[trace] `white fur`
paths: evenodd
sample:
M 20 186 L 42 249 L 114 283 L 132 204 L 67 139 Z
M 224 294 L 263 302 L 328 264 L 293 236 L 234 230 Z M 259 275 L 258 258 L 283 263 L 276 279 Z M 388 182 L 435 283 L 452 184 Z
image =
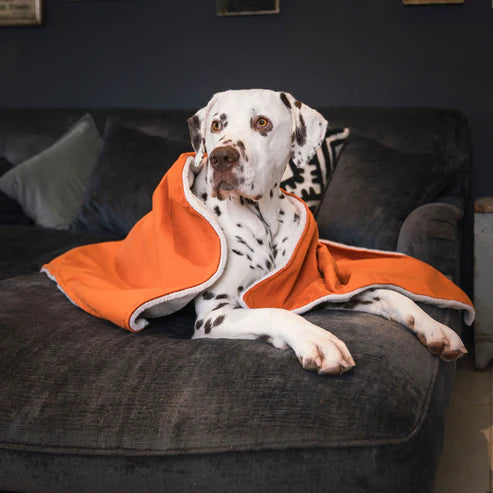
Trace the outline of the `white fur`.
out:
M 225 236 L 227 247 L 227 261 L 221 276 L 210 287 L 195 298 L 197 319 L 194 337 L 253 339 L 263 338 L 277 348 L 292 348 L 304 369 L 330 374 L 340 374 L 354 367 L 355 363 L 345 343 L 329 332 L 311 323 L 296 313 L 276 308 L 254 309 L 246 308 L 241 296 L 245 289 L 285 265 L 295 248 L 304 226 L 306 218 L 296 201 L 285 197 L 279 190 L 280 180 L 291 157 L 301 167 L 314 155 L 324 136 L 327 123 L 319 113 L 294 99 L 290 94 L 258 89 L 231 91 L 215 94 L 207 106 L 198 112 L 191 128 L 192 138 L 195 132 L 196 167 L 199 171 L 191 191 L 214 214 Z M 432 319 L 411 300 L 399 293 L 383 289 L 360 292 L 354 298 L 362 302 L 354 308 L 398 321 L 417 334 L 419 339 L 432 351 L 446 359 L 454 359 L 463 355 L 466 351 L 459 337 L 450 329 Z M 208 159 L 213 150 L 227 142 L 242 155 L 228 178 L 234 177 L 238 182 L 233 189 L 217 196 L 212 192 L 222 178 L 212 168 Z M 252 119 L 261 115 L 268 118 L 273 128 L 264 136 L 251 126 Z M 211 132 L 211 123 L 225 114 L 227 125 L 219 132 Z M 301 124 L 306 128 L 304 140 L 294 137 Z

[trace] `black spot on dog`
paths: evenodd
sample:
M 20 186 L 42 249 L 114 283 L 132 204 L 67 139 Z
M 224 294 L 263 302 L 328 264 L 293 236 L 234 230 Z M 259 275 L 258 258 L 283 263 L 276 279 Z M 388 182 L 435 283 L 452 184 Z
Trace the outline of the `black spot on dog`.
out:
M 218 217 L 221 215 L 221 211 L 219 207 L 220 206 L 215 206 L 214 209 L 214 211 Z
M 268 270 L 270 270 L 272 266 L 271 262 L 268 260 L 266 260 L 266 266 Z
M 253 190 L 254 189 L 254 185 L 252 182 L 250 189 Z
M 203 321 L 204 320 L 200 319 L 196 321 L 195 326 L 195 330 L 199 330 L 202 326 L 203 325 Z
M 226 299 L 229 299 L 229 295 L 225 294 L 220 294 L 215 297 L 216 300 Z
M 247 254 L 246 256 L 249 261 L 252 261 L 252 257 L 251 256 Z
M 256 239 L 256 240 L 259 245 L 263 245 L 263 240 L 261 239 Z
M 304 146 L 306 142 L 306 138 L 307 132 L 305 123 L 302 115 L 300 113 L 300 124 L 296 127 L 295 131 L 296 137 L 296 141 L 300 146 Z
M 284 223 L 284 221 L 280 219 L 277 221 L 282 224 Z
M 240 139 L 238 142 L 237 140 L 237 145 L 240 149 L 244 151 L 245 150 L 245 146 L 243 142 Z
M 378 297 L 374 297 L 373 300 L 378 302 L 379 300 L 380 302 L 381 298 L 377 296 Z
M 301 108 L 302 103 L 300 101 L 296 100 L 294 103 L 297 108 Z
M 270 198 L 273 198 L 273 190 L 270 190 Z
M 279 212 L 280 215 L 284 215 L 285 214 L 284 210 L 280 209 Z
M 227 115 L 223 113 L 224 114 L 219 115 L 221 116 L 219 117 L 222 122 L 226 121 L 227 119 Z
M 281 242 L 281 243 L 285 243 L 288 239 L 288 237 L 284 237 Z
M 236 226 L 240 228 L 244 227 L 239 223 L 237 223 Z
M 242 196 L 240 196 L 240 203 L 243 207 L 244 204 L 244 200 Z
M 207 320 L 204 326 L 204 330 L 206 334 L 210 333 L 212 324 L 210 319 L 208 320 Z
M 280 194 L 279 198 L 282 200 L 283 199 L 285 199 L 285 195 L 284 194 Z
M 208 195 L 205 191 L 201 196 L 202 200 L 205 201 L 207 200 L 208 196 Z
M 250 265 L 249 268 L 253 270 L 255 270 L 255 267 L 252 265 Z
M 237 255 L 242 256 L 245 255 L 241 252 L 237 250 L 233 249 L 232 248 L 232 252 L 236 254 Z
M 262 198 L 262 194 L 260 194 L 256 196 L 255 199 L 256 200 L 258 201 L 259 200 Z
M 210 311 L 212 311 L 217 310 L 223 307 L 228 305 L 229 304 L 228 302 L 224 302 L 219 304 Z
M 280 98 L 284 105 L 289 109 L 291 109 L 291 105 L 286 94 L 282 92 L 280 95 Z
M 243 177 L 242 176 L 239 180 L 239 184 L 243 185 L 245 182 L 245 178 Z
M 213 323 L 213 327 L 217 327 L 218 326 L 224 321 L 225 317 L 224 315 L 221 315 L 215 319 Z
M 202 294 L 203 299 L 208 300 L 210 300 L 214 298 L 214 294 L 211 292 L 206 292 Z
M 256 264 L 256 267 L 262 270 L 264 270 L 264 269 L 260 264 Z
M 238 289 L 238 293 L 241 293 L 244 289 L 244 287 L 243 286 L 239 286 Z
M 282 254 L 282 256 L 285 256 L 286 255 L 286 251 L 287 250 L 283 249 Z
M 293 218 L 294 222 L 298 222 L 300 219 L 300 218 L 299 214 L 295 213 Z

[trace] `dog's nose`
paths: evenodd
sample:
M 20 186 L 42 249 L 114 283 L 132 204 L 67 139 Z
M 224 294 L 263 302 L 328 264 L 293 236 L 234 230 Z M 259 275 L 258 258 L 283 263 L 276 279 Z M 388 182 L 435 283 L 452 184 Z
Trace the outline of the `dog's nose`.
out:
M 230 146 L 222 146 L 214 148 L 210 155 L 209 160 L 213 168 L 217 171 L 223 172 L 228 170 L 237 164 L 240 157 L 239 153 L 234 147 Z

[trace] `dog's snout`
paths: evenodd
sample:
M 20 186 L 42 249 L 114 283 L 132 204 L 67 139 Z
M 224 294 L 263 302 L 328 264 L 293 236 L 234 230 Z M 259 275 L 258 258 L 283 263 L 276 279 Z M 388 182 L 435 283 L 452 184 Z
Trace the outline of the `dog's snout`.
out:
M 210 155 L 209 160 L 213 168 L 217 171 L 223 172 L 228 170 L 237 164 L 240 157 L 239 153 L 234 147 L 230 146 L 222 146 L 214 148 Z

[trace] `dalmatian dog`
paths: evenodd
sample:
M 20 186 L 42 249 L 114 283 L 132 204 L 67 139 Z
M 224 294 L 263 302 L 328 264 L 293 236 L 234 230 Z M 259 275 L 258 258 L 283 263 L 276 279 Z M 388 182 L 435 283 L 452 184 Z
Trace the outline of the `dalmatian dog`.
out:
M 324 138 L 327 122 L 318 112 L 297 100 L 289 93 L 259 89 L 231 90 L 215 94 L 206 106 L 187 120 L 195 153 L 195 167 L 198 171 L 191 191 L 216 215 L 227 242 L 227 262 L 222 276 L 208 289 L 197 296 L 194 301 L 197 316 L 193 338 L 262 339 L 277 348 L 291 348 L 304 369 L 324 374 L 341 374 L 352 369 L 356 364 L 345 343 L 330 332 L 313 324 L 298 314 L 278 308 L 247 309 L 242 307 L 238 300 L 244 289 L 274 269 L 294 250 L 293 234 L 300 220 L 296 207 L 278 188 L 290 158 L 299 168 L 309 162 Z M 374 289 L 362 292 L 344 304 L 336 304 L 334 308 L 364 311 L 399 322 L 415 333 L 420 341 L 433 353 L 445 360 L 455 360 L 467 352 L 461 340 L 453 330 L 431 318 L 410 299 L 394 290 Z

